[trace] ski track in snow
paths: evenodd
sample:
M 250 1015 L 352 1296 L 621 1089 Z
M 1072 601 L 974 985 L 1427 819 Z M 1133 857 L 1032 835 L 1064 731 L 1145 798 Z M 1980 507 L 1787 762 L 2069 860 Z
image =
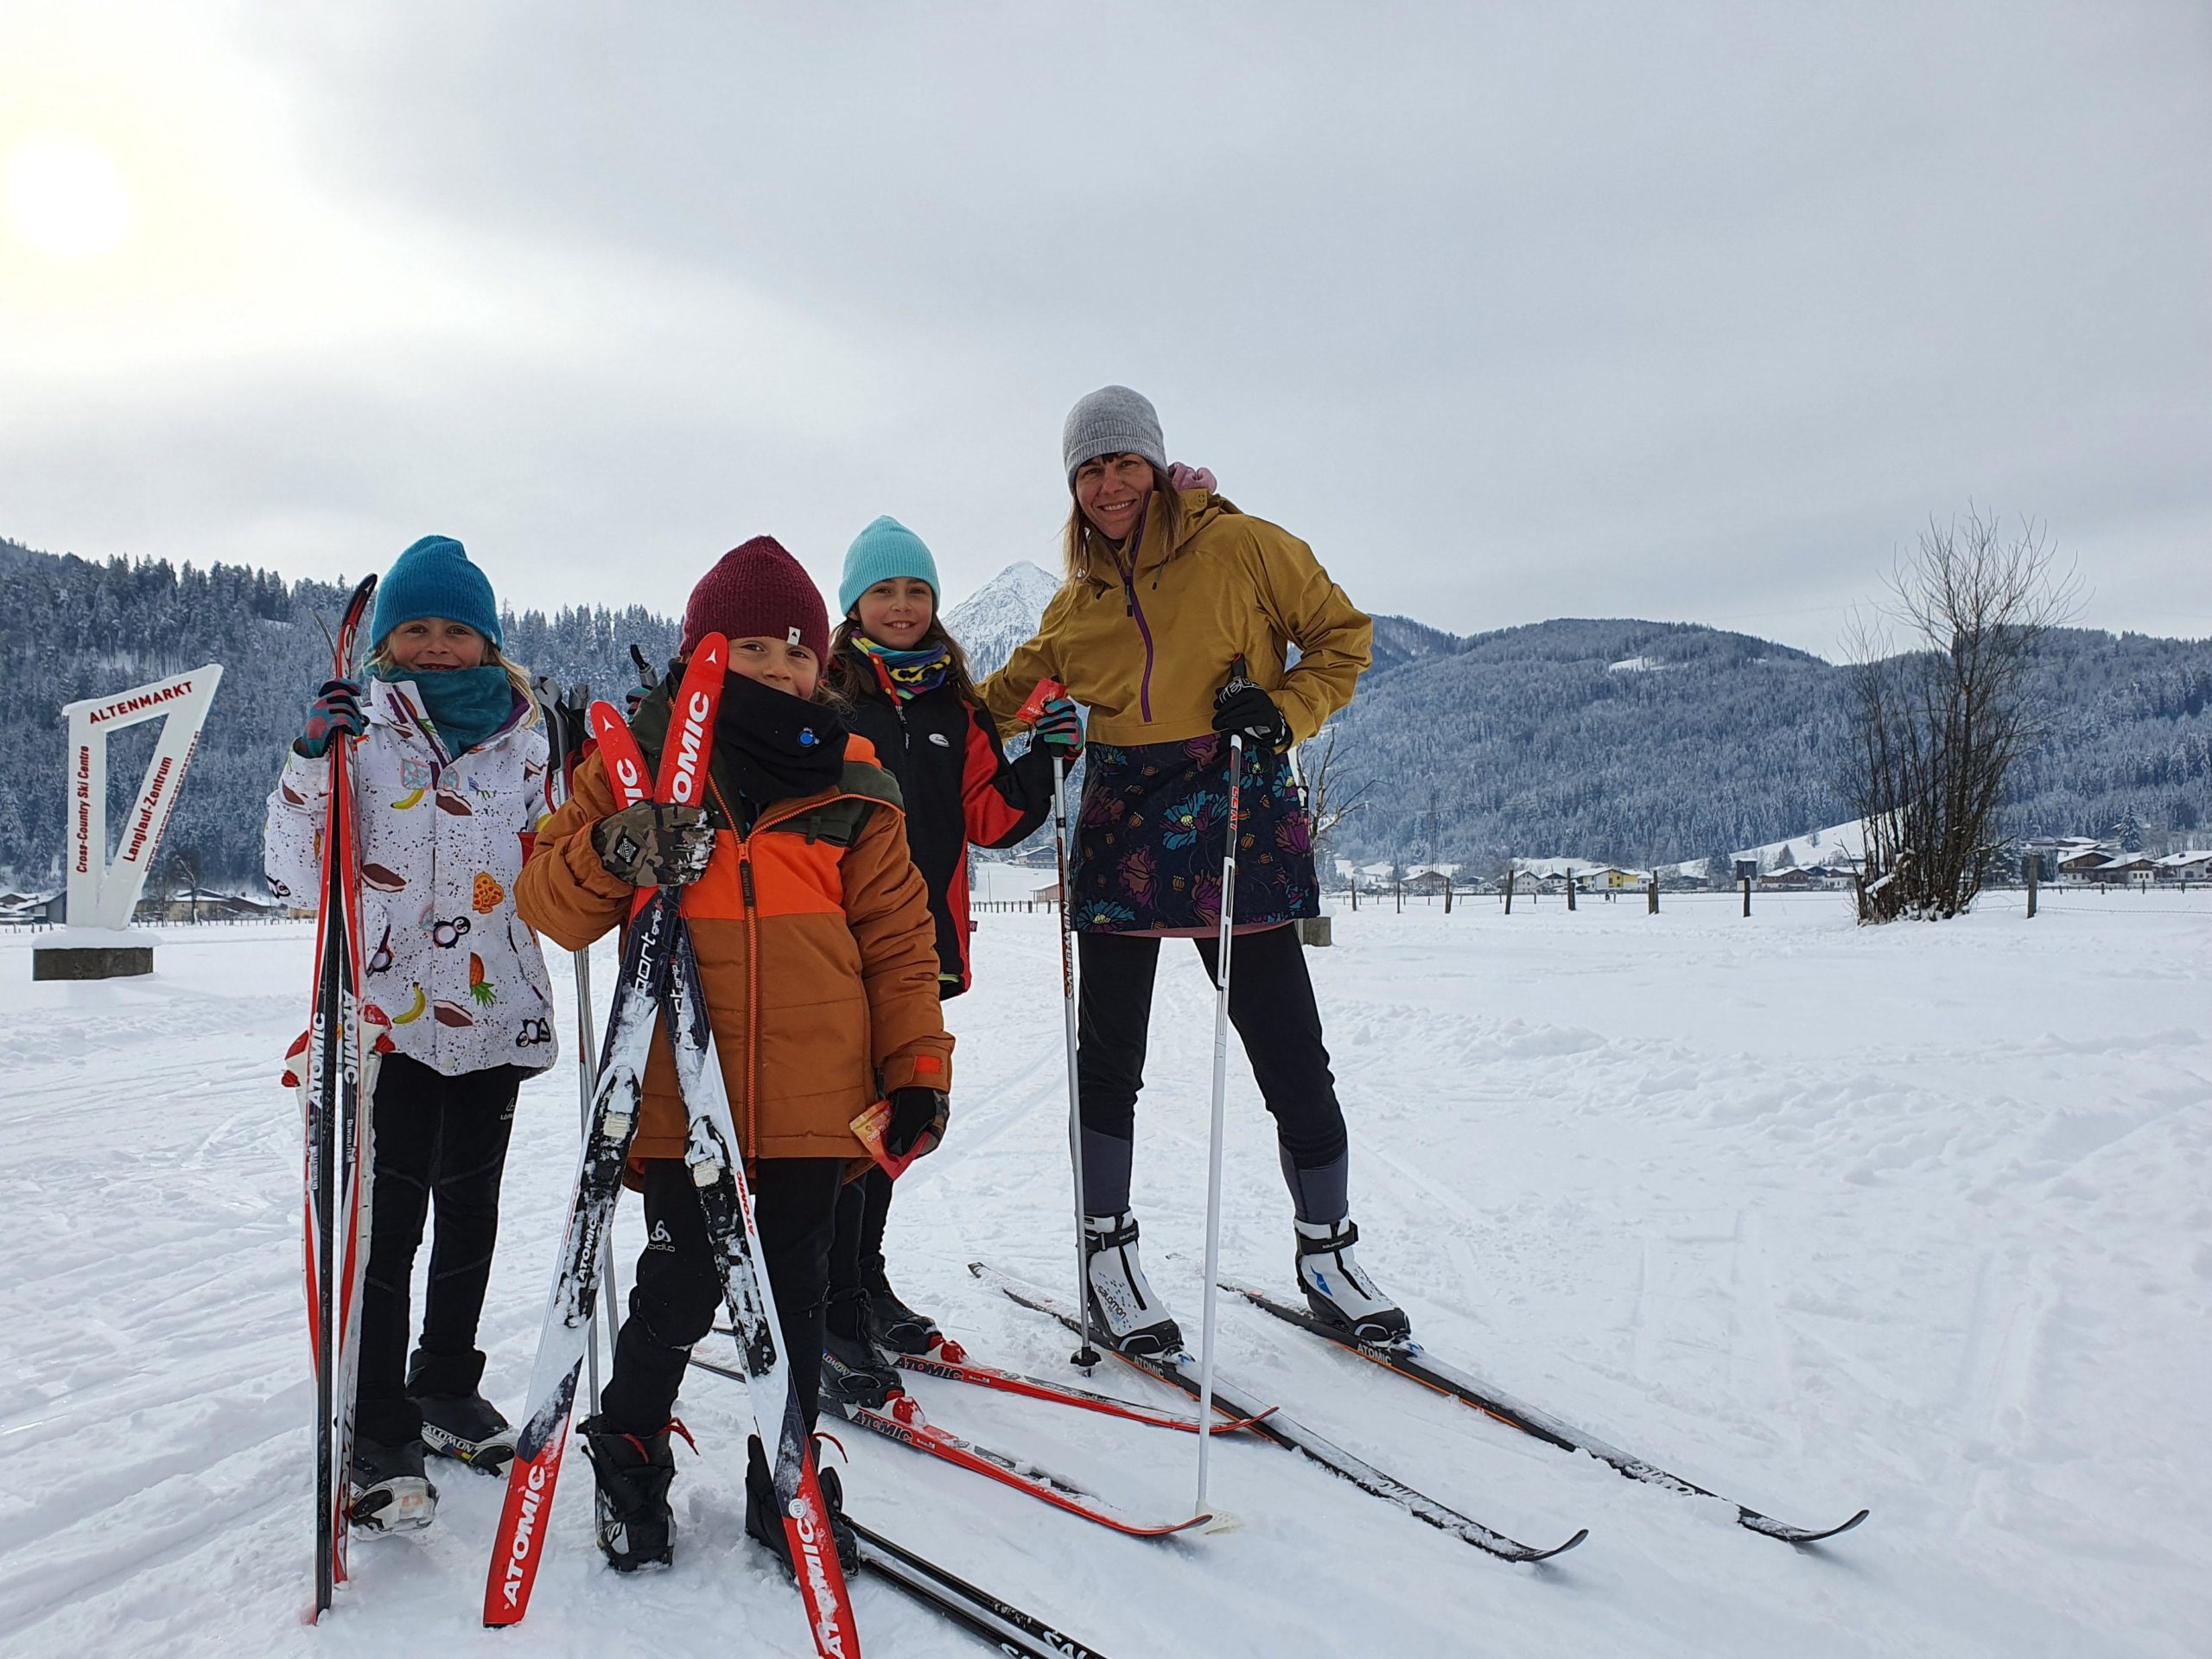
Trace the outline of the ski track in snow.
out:
M 1871 1504 L 1858 1532 L 1802 1552 L 1740 1530 L 1726 1505 L 1627 1483 L 1223 1299 L 1222 1367 L 1339 1443 L 1476 1518 L 1534 1542 L 1592 1529 L 1580 1550 L 1538 1568 L 1499 1565 L 1271 1446 L 1217 1440 L 1211 1494 L 1235 1529 L 1154 1545 L 1119 1538 L 860 1433 L 842 1433 L 854 1512 L 1114 1655 L 2193 1655 L 2212 1630 L 2212 1449 L 2195 1428 L 2212 1376 L 2212 1040 L 2205 1028 L 2212 905 L 2050 903 L 2033 924 L 2006 906 L 1948 925 L 1859 931 L 1833 895 L 1735 903 L 1675 895 L 1656 919 L 1628 905 L 1340 914 L 1338 947 L 1312 955 L 1352 1141 L 1363 1255 L 1437 1354 L 1685 1477 L 1795 1522 L 1826 1523 Z M 807 1654 L 797 1597 L 742 1538 L 741 1390 L 701 1373 L 680 1406 L 702 1450 L 678 1449 L 677 1566 L 629 1580 L 604 1570 L 589 1541 L 590 1470 L 572 1450 L 525 1633 L 490 1634 L 477 1621 L 499 1483 L 440 1465 L 441 1520 L 423 1535 L 353 1544 L 354 1583 L 321 1630 L 309 1629 L 312 1405 L 301 1285 L 298 1122 L 276 1074 L 304 1017 L 308 929 L 172 929 L 151 979 L 83 986 L 30 983 L 29 938 L 0 948 L 0 1653 L 39 1655 L 738 1652 Z M 989 1362 L 1065 1376 L 1066 1337 L 972 1281 L 963 1264 L 985 1257 L 1065 1294 L 1072 1275 L 1056 936 L 1047 914 L 981 917 L 976 991 L 947 1008 L 960 1040 L 950 1139 L 905 1179 L 888 1244 L 895 1282 Z M 1152 1278 L 1197 1337 L 1213 997 L 1189 946 L 1163 951 L 1135 1181 Z M 526 1378 L 575 1154 L 575 1074 L 568 1058 L 524 1089 L 484 1331 L 489 1393 L 513 1409 Z M 913 1378 L 938 1421 L 1065 1471 L 1145 1516 L 1185 1513 L 1194 1489 L 1190 1440 Z M 1240 1056 L 1232 1058 L 1223 1254 L 1229 1274 L 1291 1291 L 1289 1221 L 1267 1118 Z M 869 1655 L 976 1655 L 983 1646 L 865 1578 L 855 1593 Z M 1168 1395 L 1110 1367 L 1088 1385 L 1162 1402 Z M 617 1224 L 622 1278 L 641 1239 L 634 1204 Z M 572 976 L 554 963 L 567 1044 Z

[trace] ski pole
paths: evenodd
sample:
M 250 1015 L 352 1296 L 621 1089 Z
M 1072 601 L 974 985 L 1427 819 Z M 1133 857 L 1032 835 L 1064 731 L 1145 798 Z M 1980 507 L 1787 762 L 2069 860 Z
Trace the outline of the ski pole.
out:
M 549 678 L 539 677 L 539 697 L 546 710 L 556 753 L 549 768 L 550 779 L 557 783 L 560 805 L 570 799 L 584 732 L 582 712 L 589 704 L 589 687 L 582 682 L 572 686 L 565 698 L 556 693 Z M 590 1134 L 597 1083 L 596 1048 L 588 949 L 571 953 L 575 981 L 578 1082 L 581 1131 L 588 1141 Z M 604 1298 L 604 1321 L 611 1357 L 616 1328 L 612 1240 L 604 1240 L 605 1256 L 601 1278 Z M 588 1338 L 588 1398 L 595 1414 L 601 1388 L 597 1328 Z M 588 1311 L 594 1328 L 602 1322 L 599 1306 Z
M 1202 1423 L 1211 1421 L 1215 1356 L 1227 1058 L 1237 840 L 1240 830 L 1240 804 L 1243 738 L 1232 734 L 1230 741 L 1227 843 L 1224 860 L 1217 954 L 1217 991 L 1210 1139 L 1200 1393 L 1198 1420 Z M 1203 1512 L 1206 1506 L 1211 1436 L 1201 1435 L 1198 1462 L 1197 1511 Z
M 1056 862 L 1058 874 L 1058 927 L 1063 982 L 1064 1029 L 1070 1141 L 1074 1196 L 1077 1312 L 1080 1346 L 1071 1359 L 1087 1374 L 1100 1360 L 1090 1341 L 1087 1268 L 1084 1238 L 1084 1188 L 1083 1141 L 1077 1066 L 1078 1008 L 1074 975 L 1073 932 L 1068 892 L 1067 821 L 1064 758 L 1057 755 L 1053 759 Z
M 1217 993 L 1211 1118 L 1198 1421 L 1211 1421 L 1215 1363 L 1222 1174 L 1225 1125 L 1225 1098 L 1237 847 L 1241 827 L 1242 734 L 1230 734 L 1226 834 L 1222 872 L 1217 968 Z M 1202 1435 L 1198 1458 L 1197 1512 L 1206 1509 L 1211 1435 Z M 1250 683 L 1245 658 L 1240 655 L 1232 665 L 1230 677 L 1217 697 L 1217 706 Z
M 1057 753 L 1053 757 L 1053 823 L 1058 889 L 1058 922 L 1061 962 L 1069 1136 L 1073 1185 L 1077 1317 L 1080 1345 L 1071 1362 L 1087 1374 L 1100 1360 L 1090 1338 L 1087 1265 L 1084 1247 L 1084 1178 L 1077 1064 L 1077 1012 L 1069 875 L 1065 760 Z M 1065 687 L 1051 678 L 1039 679 L 1016 717 L 1033 726 L 1046 702 L 1065 695 Z

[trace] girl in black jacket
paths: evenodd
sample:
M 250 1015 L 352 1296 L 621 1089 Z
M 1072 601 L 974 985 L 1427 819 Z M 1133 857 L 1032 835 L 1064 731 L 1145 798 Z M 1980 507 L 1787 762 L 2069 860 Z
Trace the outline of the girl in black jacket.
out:
M 1002 753 L 993 719 L 978 704 L 963 655 L 938 618 L 939 581 L 932 555 L 918 535 L 884 516 L 864 529 L 848 550 L 838 595 L 844 615 L 832 638 L 828 682 L 850 704 L 847 723 L 868 741 L 902 791 L 910 852 L 925 882 L 938 935 L 940 998 L 959 995 L 969 984 L 967 851 L 970 845 L 1004 849 L 1021 842 L 1037 829 L 1051 810 L 1053 755 L 1071 763 L 1081 751 L 1083 734 L 1074 703 L 1063 696 L 1046 702 L 1028 751 L 1011 761 Z M 921 1354 L 943 1339 L 933 1320 L 906 1306 L 887 1284 L 880 1249 L 893 1184 L 880 1169 L 872 1169 L 841 1192 L 833 1253 L 823 1383 L 832 1396 L 878 1405 L 897 1380 L 886 1351 Z

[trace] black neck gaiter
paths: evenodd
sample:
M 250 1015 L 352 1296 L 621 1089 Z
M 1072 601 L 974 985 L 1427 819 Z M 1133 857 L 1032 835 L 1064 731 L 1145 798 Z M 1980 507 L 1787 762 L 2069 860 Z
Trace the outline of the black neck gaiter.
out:
M 819 792 L 839 783 L 849 732 L 838 713 L 829 705 L 803 700 L 734 672 L 726 677 L 715 722 L 715 756 L 726 764 L 738 789 L 755 813 L 780 801 Z

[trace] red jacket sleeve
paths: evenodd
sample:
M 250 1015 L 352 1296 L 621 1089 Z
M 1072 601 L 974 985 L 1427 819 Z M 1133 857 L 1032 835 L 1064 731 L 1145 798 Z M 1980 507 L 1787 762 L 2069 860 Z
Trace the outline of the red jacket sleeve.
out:
M 1008 848 L 1028 837 L 1044 821 L 1051 811 L 1052 773 L 1050 757 L 1033 741 L 1030 752 L 1010 762 L 1005 758 L 990 717 L 981 709 L 970 708 L 962 780 L 965 836 L 971 844 L 989 848 Z

